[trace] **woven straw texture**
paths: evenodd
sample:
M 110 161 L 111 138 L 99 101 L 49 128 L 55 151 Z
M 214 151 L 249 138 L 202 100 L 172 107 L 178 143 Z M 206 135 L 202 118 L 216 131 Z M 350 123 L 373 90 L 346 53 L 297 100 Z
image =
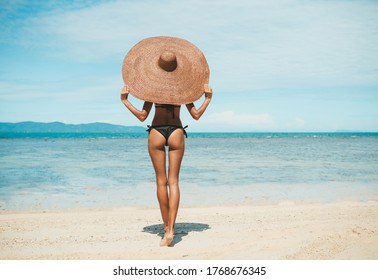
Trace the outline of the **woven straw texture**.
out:
M 199 99 L 203 94 L 204 88 L 204 84 L 208 84 L 210 71 L 206 60 L 202 52 L 193 44 L 185 40 L 175 37 L 159 36 L 144 39 L 131 48 L 123 61 L 122 72 L 124 83 L 129 86 L 131 94 L 137 98 L 146 101 L 163 104 L 171 104 L 178 105 L 191 103 Z M 159 59 L 163 53 L 168 51 L 176 56 L 177 67 L 172 71 L 165 71 L 159 64 Z

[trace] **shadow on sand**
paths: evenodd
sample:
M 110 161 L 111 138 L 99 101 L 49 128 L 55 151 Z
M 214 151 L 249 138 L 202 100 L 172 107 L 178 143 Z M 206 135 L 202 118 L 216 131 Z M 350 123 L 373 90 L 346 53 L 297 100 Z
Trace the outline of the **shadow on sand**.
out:
M 173 240 L 172 245 L 174 245 L 180 242 L 181 242 L 183 237 L 188 235 L 191 232 L 201 232 L 210 229 L 210 227 L 208 224 L 196 223 L 176 223 L 175 226 L 175 235 Z M 155 234 L 162 238 L 164 237 L 164 228 L 163 224 L 154 224 L 156 225 L 152 225 L 144 227 L 142 231 L 148 233 Z

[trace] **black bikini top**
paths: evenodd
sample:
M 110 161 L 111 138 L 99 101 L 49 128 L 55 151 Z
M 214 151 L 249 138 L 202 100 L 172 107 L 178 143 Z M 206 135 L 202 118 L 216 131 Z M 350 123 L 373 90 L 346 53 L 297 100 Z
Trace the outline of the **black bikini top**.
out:
M 165 104 L 155 104 L 155 107 L 158 108 L 167 108 L 165 109 L 171 110 L 176 107 L 181 107 L 181 105 Z

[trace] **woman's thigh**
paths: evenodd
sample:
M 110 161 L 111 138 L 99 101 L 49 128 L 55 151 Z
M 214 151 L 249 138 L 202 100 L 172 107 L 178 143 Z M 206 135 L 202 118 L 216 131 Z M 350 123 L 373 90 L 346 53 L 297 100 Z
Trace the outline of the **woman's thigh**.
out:
M 158 180 L 161 179 L 165 179 L 166 181 L 166 161 L 165 142 L 165 138 L 157 131 L 153 129 L 150 132 L 148 140 L 148 149 L 153 165 Z
M 168 140 L 169 150 L 169 160 L 168 179 L 171 181 L 178 181 L 179 173 L 183 156 L 184 155 L 185 145 L 184 134 L 182 129 L 176 129 L 170 136 Z

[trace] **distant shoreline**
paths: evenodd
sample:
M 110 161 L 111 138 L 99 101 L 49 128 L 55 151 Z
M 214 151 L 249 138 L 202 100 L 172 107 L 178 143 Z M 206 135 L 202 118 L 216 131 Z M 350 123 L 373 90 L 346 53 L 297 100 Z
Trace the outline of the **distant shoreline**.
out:
M 352 132 L 344 133 L 338 132 L 334 133 L 322 132 L 299 133 L 295 132 L 287 132 L 283 133 L 277 132 L 242 132 L 238 133 L 232 132 L 188 132 L 188 138 L 213 138 L 215 139 L 226 138 L 230 139 L 235 138 L 280 138 L 345 138 L 368 137 L 378 137 L 378 132 L 358 132 L 354 133 Z M 86 139 L 97 138 L 110 139 L 119 138 L 117 139 L 126 138 L 147 138 L 148 134 L 144 128 L 143 131 L 129 132 L 0 132 L 0 139 Z
M 77 138 L 96 137 L 120 137 L 140 134 L 141 136 L 146 135 L 146 127 L 142 126 L 125 126 L 99 122 L 82 124 L 67 124 L 60 122 L 36 122 L 26 121 L 13 123 L 9 122 L 0 122 L 0 138 L 50 138 Z M 316 137 L 339 136 L 344 137 L 357 136 L 378 136 L 378 132 L 370 131 L 336 131 L 302 132 L 285 132 L 275 131 L 235 132 L 228 131 L 222 132 L 191 132 L 189 128 L 190 134 L 199 137 L 212 137 L 216 138 L 223 137 L 273 137 Z
M 9 122 L 0 122 L 0 133 L 128 133 L 143 132 L 147 129 L 141 126 L 129 126 L 117 125 L 106 123 L 97 122 L 93 123 L 79 124 L 67 124 L 60 122 L 49 122 L 45 123 L 41 122 L 36 122 L 26 121 L 24 122 L 11 123 Z

